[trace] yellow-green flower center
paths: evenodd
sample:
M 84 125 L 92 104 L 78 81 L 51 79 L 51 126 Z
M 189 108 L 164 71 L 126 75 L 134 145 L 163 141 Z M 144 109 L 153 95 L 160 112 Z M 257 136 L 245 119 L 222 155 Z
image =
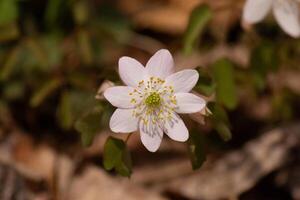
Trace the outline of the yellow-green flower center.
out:
M 145 102 L 147 106 L 155 107 L 160 105 L 161 101 L 160 95 L 156 92 L 154 92 L 150 93 L 150 95 L 146 98 Z

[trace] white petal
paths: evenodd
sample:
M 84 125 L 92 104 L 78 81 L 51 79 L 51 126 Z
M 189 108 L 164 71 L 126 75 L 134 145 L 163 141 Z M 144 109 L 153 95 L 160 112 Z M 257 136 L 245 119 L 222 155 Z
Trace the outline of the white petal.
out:
M 140 100 L 141 99 L 137 96 L 134 96 L 134 97 L 137 102 L 136 103 L 132 103 L 131 101 L 133 97 L 133 96 L 130 96 L 129 93 L 133 92 L 134 88 L 127 86 L 118 86 L 114 87 L 111 87 L 105 90 L 104 95 L 104 96 L 113 106 L 121 108 L 133 108 Z
M 174 72 L 174 63 L 173 58 L 169 51 L 165 49 L 160 49 L 162 50 L 157 51 L 149 60 L 146 65 L 146 70 L 149 76 L 159 77 L 160 78 L 164 79 L 168 76 Z
M 178 107 L 177 107 L 175 111 L 178 113 L 193 113 L 201 111 L 205 106 L 206 104 L 205 100 L 203 99 L 202 98 L 190 93 L 176 93 L 175 95 Z
M 186 69 L 188 70 L 183 70 L 173 74 L 167 77 L 165 80 L 164 86 L 172 86 L 174 87 L 174 91 L 175 93 L 180 92 L 188 92 L 192 90 L 192 89 L 196 84 L 198 80 L 199 76 L 198 72 L 196 70 Z
M 172 116 L 173 117 L 172 121 L 167 121 L 164 125 L 164 132 L 172 139 L 176 141 L 178 141 L 183 142 L 187 140 L 189 136 L 188 130 L 183 121 L 176 113 L 173 113 Z
M 136 87 L 138 84 L 138 82 L 144 79 L 145 71 L 145 69 L 141 63 L 134 59 L 129 57 L 124 56 L 119 59 L 119 71 L 120 77 L 125 84 L 129 86 Z
M 274 14 L 277 21 L 281 28 L 288 34 L 293 37 L 299 37 L 300 35 L 300 19 L 298 3 L 294 0 L 283 0 L 285 1 L 280 0 L 276 0 L 276 1 L 274 5 Z
M 116 109 L 112 116 L 111 117 L 109 125 L 111 130 L 114 132 L 119 133 L 128 133 L 136 131 L 138 128 L 138 119 L 132 115 L 133 109 Z
M 160 127 L 157 126 L 152 124 L 148 126 L 145 126 L 141 120 L 140 125 L 140 134 L 141 140 L 143 144 L 150 152 L 154 152 L 157 151 L 161 143 L 163 136 L 163 132 Z
M 273 0 L 247 0 L 247 1 L 245 4 L 243 12 L 243 20 L 248 23 L 256 23 L 260 21 L 267 15 L 270 10 L 272 6 Z

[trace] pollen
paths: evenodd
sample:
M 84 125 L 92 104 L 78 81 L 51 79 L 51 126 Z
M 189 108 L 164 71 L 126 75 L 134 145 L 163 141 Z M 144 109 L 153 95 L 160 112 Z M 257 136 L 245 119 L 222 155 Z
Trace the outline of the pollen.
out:
M 151 107 L 155 107 L 160 105 L 161 101 L 160 95 L 156 92 L 152 92 L 146 99 L 145 101 L 146 105 Z

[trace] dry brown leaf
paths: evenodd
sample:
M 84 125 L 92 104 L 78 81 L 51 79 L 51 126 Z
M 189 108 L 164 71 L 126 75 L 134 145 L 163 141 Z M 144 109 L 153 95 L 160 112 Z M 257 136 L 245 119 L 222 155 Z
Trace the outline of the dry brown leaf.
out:
M 300 138 L 300 123 L 280 128 L 275 129 L 265 133 L 259 138 L 249 142 L 242 148 L 226 155 L 216 162 L 211 164 L 209 168 L 205 166 L 203 169 L 188 176 L 183 176 L 162 184 L 159 187 L 175 193 L 181 194 L 189 198 L 196 199 L 205 199 L 209 200 L 222 199 L 226 199 L 233 196 L 237 196 L 253 187 L 260 178 L 277 169 L 287 162 L 287 160 L 290 156 L 290 149 L 296 146 Z
M 62 197 L 68 189 L 67 185 L 68 186 L 73 174 L 74 165 L 70 158 L 64 155 L 59 154 L 51 148 L 45 144 L 35 144 L 29 136 L 18 131 L 13 131 L 9 136 L 6 141 L 0 144 L 0 162 L 4 163 L 17 170 L 23 176 L 30 180 L 37 181 L 45 181 L 51 189 L 56 191 L 58 195 Z
M 209 5 L 215 11 L 213 19 L 211 25 L 215 33 L 220 33 L 222 34 L 226 33 L 228 29 L 231 25 L 239 20 L 243 3 L 243 1 L 236 1 L 221 0 L 217 1 L 203 0 L 137 0 L 133 1 L 120 1 L 120 7 L 123 11 L 132 16 L 133 21 L 138 27 L 143 28 L 151 29 L 160 32 L 171 34 L 181 34 L 185 31 L 191 11 L 198 5 L 205 3 Z
M 68 199 L 77 200 L 121 200 L 119 199 L 126 200 L 141 200 L 139 199 L 148 200 L 167 200 L 155 192 L 147 191 L 137 185 L 132 184 L 130 181 L 123 178 L 119 180 L 113 178 L 108 175 L 103 171 L 95 167 L 89 167 L 84 170 L 83 174 L 78 177 L 74 179 L 74 181 L 71 186 L 70 193 Z

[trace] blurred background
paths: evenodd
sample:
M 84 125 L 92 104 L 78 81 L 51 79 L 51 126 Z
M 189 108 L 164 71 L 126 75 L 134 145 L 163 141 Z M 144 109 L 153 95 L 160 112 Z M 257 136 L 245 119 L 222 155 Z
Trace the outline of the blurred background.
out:
M 0 200 L 133 200 L 137 199 L 154 200 L 217 200 L 221 199 L 236 200 L 279 200 L 300 199 L 300 99 L 300 40 L 289 37 L 280 29 L 271 15 L 262 22 L 254 26 L 243 24 L 241 18 L 244 1 L 239 0 L 67 0 L 0 0 Z M 110 132 L 108 122 L 114 108 L 103 99 L 102 92 L 108 87 L 122 84 L 117 73 L 118 58 L 125 55 L 135 58 L 144 64 L 158 49 L 167 48 L 173 53 L 177 69 L 196 68 L 201 76 L 194 91 L 208 100 L 208 110 L 183 117 L 190 131 L 190 140 L 185 143 L 174 142 L 165 137 L 158 152 L 150 153 L 141 144 L 138 132 L 129 138 Z

